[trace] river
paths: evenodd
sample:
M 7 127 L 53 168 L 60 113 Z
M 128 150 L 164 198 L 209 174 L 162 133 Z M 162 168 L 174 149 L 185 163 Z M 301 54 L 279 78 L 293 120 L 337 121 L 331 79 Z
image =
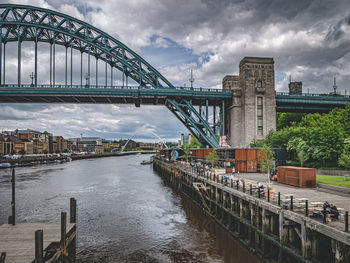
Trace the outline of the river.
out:
M 16 188 L 17 222 L 46 221 L 60 221 L 60 211 L 69 211 L 69 197 L 75 197 L 78 205 L 78 262 L 213 262 L 255 263 L 260 261 L 230 236 L 217 224 L 203 213 L 200 209 L 184 196 L 165 185 L 162 179 L 155 173 L 150 165 L 140 165 L 141 160 L 149 159 L 149 155 L 133 155 L 129 156 L 101 158 L 75 161 L 67 163 L 16 168 Z M 6 223 L 10 212 L 11 191 L 10 176 L 10 169 L 0 170 L 0 225 Z

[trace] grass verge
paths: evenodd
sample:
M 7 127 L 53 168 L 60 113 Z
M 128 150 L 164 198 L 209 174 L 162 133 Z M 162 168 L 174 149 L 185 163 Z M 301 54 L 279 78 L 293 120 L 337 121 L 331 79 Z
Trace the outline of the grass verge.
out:
M 333 176 L 321 175 L 317 175 L 317 183 L 327 184 L 332 185 L 343 187 L 350 188 L 350 179 L 349 177 L 347 181 L 344 181 L 344 177 L 342 176 Z

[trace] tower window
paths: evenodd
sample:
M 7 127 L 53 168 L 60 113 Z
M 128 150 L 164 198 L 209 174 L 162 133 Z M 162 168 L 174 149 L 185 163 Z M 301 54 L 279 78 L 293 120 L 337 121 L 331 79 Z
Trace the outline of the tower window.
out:
M 263 97 L 257 97 L 257 129 L 257 134 L 259 135 L 263 135 Z M 259 79 L 258 84 L 259 87 L 259 81 L 260 83 L 261 81 Z

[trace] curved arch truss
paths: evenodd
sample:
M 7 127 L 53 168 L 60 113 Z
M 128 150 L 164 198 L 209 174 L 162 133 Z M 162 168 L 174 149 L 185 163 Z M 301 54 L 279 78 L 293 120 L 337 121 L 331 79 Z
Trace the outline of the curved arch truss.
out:
M 9 42 L 18 42 L 19 55 L 18 72 L 18 86 L 21 87 L 20 70 L 20 46 L 23 41 L 30 41 L 35 42 L 35 88 L 37 85 L 37 42 L 48 42 L 51 46 L 60 45 L 66 47 L 66 66 L 67 64 L 67 49 L 77 50 L 83 53 L 93 56 L 98 60 L 104 61 L 112 67 L 117 69 L 123 73 L 123 76 L 132 78 L 140 87 L 148 89 L 175 89 L 175 87 L 160 73 L 140 56 L 117 39 L 85 22 L 79 20 L 67 15 L 51 10 L 30 6 L 6 4 L 0 4 L 0 41 L 1 45 L 0 54 L 0 74 L 2 70 L 1 64 L 2 60 L 2 46 Z M 188 128 L 190 132 L 204 144 L 213 147 L 218 147 L 219 143 L 213 128 L 217 125 L 214 123 L 213 127 L 197 111 L 189 99 L 174 96 L 167 99 L 165 103 L 169 110 Z M 66 87 L 67 85 L 67 68 L 66 70 Z

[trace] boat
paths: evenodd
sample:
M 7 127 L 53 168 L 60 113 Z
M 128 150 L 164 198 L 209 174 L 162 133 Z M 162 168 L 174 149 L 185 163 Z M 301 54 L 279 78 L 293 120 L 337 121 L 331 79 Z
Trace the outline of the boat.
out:
M 2 169 L 11 168 L 11 164 L 9 163 L 0 163 L 0 169 Z
M 142 165 L 152 164 L 152 161 L 151 160 L 147 161 L 148 160 L 144 160 L 141 162 L 141 166 Z

